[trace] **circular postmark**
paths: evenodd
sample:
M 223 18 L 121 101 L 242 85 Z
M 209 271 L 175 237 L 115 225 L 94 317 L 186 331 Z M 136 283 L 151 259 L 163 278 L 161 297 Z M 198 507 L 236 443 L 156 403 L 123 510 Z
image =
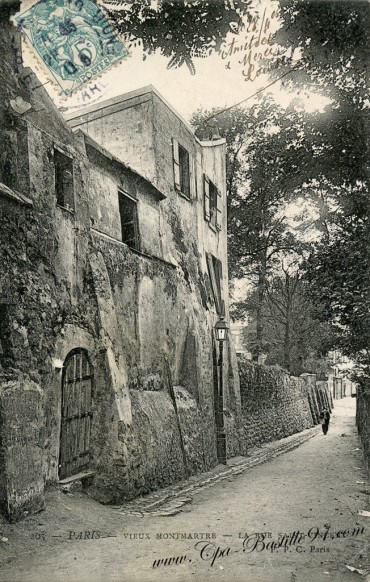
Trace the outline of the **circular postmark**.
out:
M 41 0 L 16 16 L 14 20 L 18 29 L 23 34 L 45 68 L 61 89 L 65 96 L 71 95 L 129 55 L 128 51 L 100 6 L 94 0 Z

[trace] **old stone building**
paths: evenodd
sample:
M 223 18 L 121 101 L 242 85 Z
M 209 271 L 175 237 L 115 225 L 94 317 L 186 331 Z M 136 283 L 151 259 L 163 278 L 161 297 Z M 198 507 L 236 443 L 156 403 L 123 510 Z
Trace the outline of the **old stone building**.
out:
M 99 501 L 114 502 L 147 492 L 213 466 L 218 462 L 216 447 L 219 369 L 214 327 L 221 315 L 228 319 L 225 168 L 225 141 L 200 143 L 188 126 L 152 87 L 110 100 L 66 123 L 31 70 L 23 68 L 18 35 L 8 20 L 11 1 L 1 12 L 0 35 L 1 73 L 0 242 L 0 505 L 11 520 L 43 507 L 45 486 L 81 473 L 90 475 L 86 485 Z M 224 365 L 224 411 L 228 456 L 239 453 L 238 419 L 241 411 L 236 360 L 229 342 Z
M 247 453 L 251 447 L 316 425 L 320 407 L 329 405 L 326 386 L 320 387 L 313 376 L 301 379 L 240 359 L 240 378 L 231 336 L 225 343 L 216 341 L 215 323 L 228 320 L 227 242 L 225 140 L 199 142 L 192 130 L 152 86 L 102 102 L 64 119 L 33 72 L 23 66 L 20 37 L 8 18 L 20 3 L 10 0 L 0 9 L 0 233 L 0 508 L 12 521 L 43 508 L 45 486 L 79 478 L 95 497 L 104 502 L 119 502 L 174 482 L 225 461 L 225 434 L 227 457 Z

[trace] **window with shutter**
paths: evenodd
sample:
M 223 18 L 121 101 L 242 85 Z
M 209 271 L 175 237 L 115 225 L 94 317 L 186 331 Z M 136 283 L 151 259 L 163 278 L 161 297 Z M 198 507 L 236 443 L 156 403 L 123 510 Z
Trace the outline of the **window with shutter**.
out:
M 74 187 L 73 164 L 73 160 L 58 149 L 54 149 L 54 160 L 55 182 L 55 192 L 57 200 L 57 204 L 62 207 L 72 211 L 74 210 Z
M 173 138 L 172 142 L 173 144 L 173 160 L 174 180 L 174 184 L 176 189 L 180 190 L 180 172 L 179 151 L 179 145 L 177 140 Z
M 192 199 L 196 199 L 197 197 L 196 175 L 196 164 L 194 156 L 190 156 L 190 198 Z
M 221 210 L 218 206 L 217 211 L 216 222 L 216 226 L 217 230 L 221 230 L 222 226 L 221 219 Z
M 180 177 L 180 190 L 182 194 L 188 198 L 190 198 L 190 164 L 189 153 L 179 144 L 179 155 Z
M 118 194 L 119 200 L 119 208 L 121 223 L 121 229 L 122 241 L 131 248 L 138 250 L 140 250 L 139 231 L 137 209 L 137 202 L 119 190 Z
M 208 177 L 204 174 L 203 178 L 204 196 L 204 214 L 205 220 L 209 221 L 210 219 L 210 198 L 209 189 L 210 183 Z
M 205 173 L 203 175 L 204 199 L 204 217 L 214 229 L 221 230 L 221 190 L 214 185 Z
M 222 226 L 221 218 L 222 220 L 221 213 L 221 196 L 222 194 L 220 189 L 218 187 L 217 190 L 217 209 L 216 224 L 216 228 L 219 230 L 221 230 L 221 224 Z
M 208 177 L 205 173 L 204 176 L 204 198 L 205 218 L 214 228 L 221 229 L 221 207 L 219 198 L 220 192 L 214 184 Z
M 208 271 L 211 283 L 212 291 L 215 305 L 218 316 L 224 315 L 224 302 L 222 298 L 222 262 L 210 253 L 206 253 Z
M 222 264 L 221 260 L 213 256 L 212 257 L 214 268 L 216 282 L 218 294 L 221 302 L 222 292 L 221 286 L 222 276 Z
M 193 160 L 188 151 L 173 137 L 173 156 L 174 182 L 175 188 L 184 196 L 190 200 L 192 191 L 194 191 L 192 186 L 195 178 L 194 175 Z
M 217 219 L 217 189 L 214 184 L 210 181 L 209 184 L 210 209 L 210 224 L 215 227 L 216 227 Z

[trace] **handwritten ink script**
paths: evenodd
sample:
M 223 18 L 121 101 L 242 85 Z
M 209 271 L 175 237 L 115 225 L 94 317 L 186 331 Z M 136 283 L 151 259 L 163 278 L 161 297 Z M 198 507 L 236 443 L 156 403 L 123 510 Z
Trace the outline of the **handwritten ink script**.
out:
M 258 15 L 254 16 L 245 24 L 243 20 L 239 22 L 237 29 L 230 42 L 228 42 L 220 52 L 221 59 L 225 62 L 225 69 L 240 69 L 245 81 L 255 81 L 259 76 L 291 63 L 292 57 L 275 44 L 273 40 L 274 33 L 277 27 L 279 15 L 277 10 L 270 10 L 266 8 L 262 16 Z

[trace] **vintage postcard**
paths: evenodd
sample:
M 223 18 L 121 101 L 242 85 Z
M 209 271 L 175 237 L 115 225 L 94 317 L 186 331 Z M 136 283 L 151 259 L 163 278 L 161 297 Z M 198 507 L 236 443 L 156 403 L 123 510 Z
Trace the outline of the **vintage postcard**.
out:
M 323 582 L 370 581 L 370 445 L 370 356 L 369 103 L 370 2 L 355 0 L 0 0 L 0 581 L 185 582 Z

